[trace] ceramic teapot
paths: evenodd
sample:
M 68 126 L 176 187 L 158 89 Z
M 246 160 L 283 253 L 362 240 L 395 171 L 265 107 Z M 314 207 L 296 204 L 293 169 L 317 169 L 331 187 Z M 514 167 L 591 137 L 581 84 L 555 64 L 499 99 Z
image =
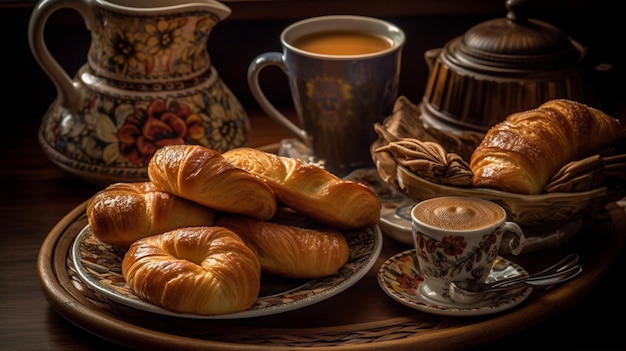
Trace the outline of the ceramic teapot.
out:
M 426 124 L 448 132 L 457 133 L 473 132 L 481 134 L 514 112 L 532 109 L 551 99 L 565 98 L 601 107 L 610 102 L 598 100 L 599 92 L 603 87 L 603 72 L 592 66 L 584 48 L 558 28 L 546 22 L 531 18 L 533 7 L 540 6 L 528 0 L 509 0 L 504 3 L 508 11 L 505 18 L 498 18 L 479 23 L 468 30 L 462 35 L 447 42 L 443 48 L 428 50 L 424 55 L 430 70 L 420 108 L 423 120 Z
M 57 100 L 53 101 L 43 118 L 39 133 L 39 141 L 48 157 L 59 166 L 91 183 L 105 185 L 115 182 L 147 180 L 147 164 L 157 149 L 169 144 L 200 144 L 221 152 L 248 144 L 249 120 L 239 101 L 221 79 L 211 62 L 207 47 L 207 40 L 214 26 L 231 14 L 230 8 L 214 0 L 164 0 L 154 1 L 132 0 L 40 0 L 31 15 L 28 34 L 32 53 L 42 68 L 54 82 L 57 90 Z M 78 11 L 92 35 L 86 62 L 72 80 L 49 52 L 44 41 L 44 31 L 47 20 L 51 14 L 61 8 L 69 8 Z

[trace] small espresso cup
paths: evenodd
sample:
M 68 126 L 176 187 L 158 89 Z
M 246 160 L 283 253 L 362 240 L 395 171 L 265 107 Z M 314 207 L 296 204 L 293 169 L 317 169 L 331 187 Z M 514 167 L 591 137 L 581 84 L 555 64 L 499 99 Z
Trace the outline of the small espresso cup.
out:
M 266 52 L 256 57 L 251 63 L 248 70 L 248 82 L 252 95 L 266 113 L 289 131 L 309 148 L 314 161 L 341 178 L 357 168 L 369 167 L 373 164 L 369 148 L 376 137 L 374 125 L 392 112 L 393 105 L 397 97 L 402 48 L 406 39 L 403 31 L 391 23 L 375 18 L 346 15 L 335 15 L 310 18 L 294 23 L 283 30 L 280 37 L 283 52 Z M 262 69 L 269 66 L 278 66 L 287 75 L 293 102 L 302 128 L 293 123 L 281 113 L 269 102 L 259 84 L 259 75 Z
M 424 279 L 419 292 L 423 297 L 438 303 L 450 303 L 449 286 L 451 281 L 476 281 L 485 282 L 498 255 L 504 235 L 511 235 L 507 252 L 517 256 L 523 248 L 525 237 L 519 225 L 508 221 L 506 211 L 499 205 L 494 202 L 478 198 L 455 196 L 443 196 L 425 200 L 415 205 L 411 210 L 412 230 L 417 259 L 421 275 Z

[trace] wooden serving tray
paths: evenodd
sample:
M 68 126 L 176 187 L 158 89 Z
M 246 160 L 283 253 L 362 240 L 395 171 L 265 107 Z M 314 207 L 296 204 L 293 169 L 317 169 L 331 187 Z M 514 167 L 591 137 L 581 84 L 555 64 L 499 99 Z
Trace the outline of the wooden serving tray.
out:
M 65 216 L 49 233 L 40 250 L 37 264 L 40 282 L 50 303 L 56 311 L 68 320 L 91 333 L 125 346 L 142 349 L 229 350 L 275 349 L 280 350 L 313 349 L 320 350 L 393 350 L 411 348 L 417 349 L 446 350 L 479 346 L 507 337 L 536 325 L 565 311 L 585 299 L 623 249 L 626 238 L 619 233 L 626 225 L 626 211 L 613 203 L 608 206 L 605 220 L 588 220 L 581 231 L 569 242 L 558 247 L 508 258 L 524 267 L 531 273 L 551 264 L 573 250 L 579 253 L 583 272 L 578 278 L 561 286 L 542 292 L 533 292 L 529 298 L 518 306 L 498 314 L 476 317 L 451 317 L 428 314 L 404 306 L 388 297 L 379 286 L 376 275 L 382 263 L 395 254 L 411 248 L 385 236 L 382 252 L 374 267 L 356 284 L 334 297 L 301 309 L 268 316 L 234 320 L 216 320 L 188 319 L 154 314 L 133 309 L 110 300 L 89 289 L 77 276 L 71 257 L 70 248 L 75 237 L 86 224 L 85 202 Z

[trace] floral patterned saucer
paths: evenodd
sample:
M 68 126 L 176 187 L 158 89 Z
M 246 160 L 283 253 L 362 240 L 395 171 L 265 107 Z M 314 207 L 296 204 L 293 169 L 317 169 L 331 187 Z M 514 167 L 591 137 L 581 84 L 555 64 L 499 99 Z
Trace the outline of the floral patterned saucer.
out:
M 473 305 L 459 305 L 451 301 L 447 304 L 442 304 L 431 300 L 420 293 L 420 284 L 423 283 L 414 249 L 394 255 L 381 265 L 378 274 L 378 282 L 383 291 L 392 298 L 404 305 L 427 313 L 451 316 L 474 316 L 492 314 L 512 308 L 523 302 L 529 296 L 533 289 L 529 287 L 514 290 L 494 297 Z M 514 276 L 528 274 L 522 267 L 499 256 L 486 281 L 495 281 Z
M 124 305 L 148 312 L 185 318 L 206 319 L 233 319 L 265 316 L 298 309 L 320 302 L 338 294 L 358 282 L 374 265 L 382 249 L 382 234 L 378 225 L 366 229 L 344 232 L 351 251 L 349 260 L 335 275 L 313 280 L 294 280 L 268 276 L 262 277 L 260 294 L 256 301 L 248 310 L 235 313 L 209 316 L 201 315 L 175 313 L 144 301 L 137 297 L 127 285 L 121 272 L 121 264 L 125 252 L 102 243 L 93 235 L 88 224 L 80 232 L 75 239 L 71 249 L 78 276 L 88 287 L 110 299 Z

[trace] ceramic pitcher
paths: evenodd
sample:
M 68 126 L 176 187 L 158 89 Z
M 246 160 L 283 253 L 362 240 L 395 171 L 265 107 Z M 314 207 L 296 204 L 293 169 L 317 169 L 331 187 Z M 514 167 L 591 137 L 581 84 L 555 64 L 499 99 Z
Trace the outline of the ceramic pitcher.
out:
M 46 155 L 59 166 L 91 183 L 105 185 L 115 182 L 147 180 L 147 164 L 157 149 L 167 144 L 200 144 L 221 152 L 248 144 L 249 120 L 239 101 L 221 79 L 211 62 L 207 47 L 207 41 L 214 26 L 229 15 L 231 10 L 223 4 L 213 0 L 162 0 L 154 1 L 132 0 L 41 0 L 32 13 L 29 26 L 29 41 L 33 55 L 57 87 L 57 97 L 43 117 L 39 133 L 39 140 Z M 72 80 L 47 49 L 44 39 L 44 29 L 49 15 L 62 8 L 75 9 L 82 17 L 92 37 L 86 61 Z

